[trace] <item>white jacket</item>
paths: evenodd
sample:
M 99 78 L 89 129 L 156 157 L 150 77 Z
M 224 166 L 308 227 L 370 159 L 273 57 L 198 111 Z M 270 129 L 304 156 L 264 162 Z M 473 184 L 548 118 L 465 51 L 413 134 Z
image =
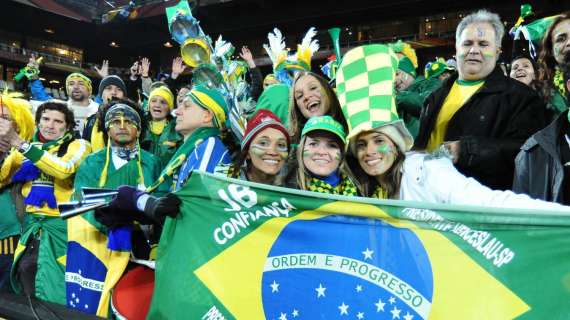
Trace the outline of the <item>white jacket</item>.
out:
M 400 200 L 420 201 L 432 203 L 509 208 L 560 210 L 570 212 L 570 208 L 559 204 L 533 199 L 523 194 L 516 194 L 511 191 L 501 191 L 493 190 L 483 185 L 474 179 L 466 177 L 457 171 L 450 159 L 446 158 L 431 158 L 425 153 L 410 152 L 406 154 L 406 159 L 403 166 L 403 172 L 400 190 Z

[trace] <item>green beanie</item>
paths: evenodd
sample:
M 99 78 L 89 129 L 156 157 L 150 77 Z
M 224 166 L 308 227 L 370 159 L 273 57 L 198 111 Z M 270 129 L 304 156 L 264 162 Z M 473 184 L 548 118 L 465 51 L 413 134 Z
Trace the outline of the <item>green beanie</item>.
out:
M 404 56 L 401 58 L 400 58 L 398 66 L 398 69 L 407 73 L 411 75 L 415 78 L 417 74 L 414 66 L 412 62 L 408 57 Z

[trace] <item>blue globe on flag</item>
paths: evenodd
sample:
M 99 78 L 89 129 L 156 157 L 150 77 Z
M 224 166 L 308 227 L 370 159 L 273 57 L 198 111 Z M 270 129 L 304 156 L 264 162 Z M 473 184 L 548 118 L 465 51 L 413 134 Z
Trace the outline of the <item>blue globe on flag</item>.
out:
M 273 245 L 265 264 L 262 279 L 262 294 L 263 306 L 266 319 L 398 319 L 407 320 L 427 319 L 431 308 L 433 293 L 433 273 L 427 253 L 419 238 L 409 229 L 395 227 L 380 220 L 345 216 L 332 215 L 315 220 L 300 220 L 289 223 Z

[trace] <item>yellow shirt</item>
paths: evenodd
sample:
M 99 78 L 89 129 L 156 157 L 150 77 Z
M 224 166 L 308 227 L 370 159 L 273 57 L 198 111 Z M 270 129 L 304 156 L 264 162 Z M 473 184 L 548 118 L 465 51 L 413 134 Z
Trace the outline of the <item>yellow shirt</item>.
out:
M 454 115 L 465 103 L 476 92 L 483 86 L 484 81 L 467 82 L 458 80 L 453 85 L 449 93 L 445 99 L 442 107 L 437 117 L 434 130 L 432 131 L 427 147 L 427 151 L 431 152 L 439 147 L 443 143 L 449 122 Z

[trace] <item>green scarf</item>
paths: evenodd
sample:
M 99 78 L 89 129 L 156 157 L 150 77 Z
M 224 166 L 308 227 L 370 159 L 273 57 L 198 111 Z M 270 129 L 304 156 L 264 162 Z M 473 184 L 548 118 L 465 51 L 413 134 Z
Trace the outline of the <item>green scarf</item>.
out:
M 335 187 L 322 180 L 313 177 L 309 182 L 308 188 L 310 191 L 330 194 L 337 195 L 353 196 L 357 196 L 357 189 L 355 185 L 349 178 L 342 174 L 341 178 L 341 182 Z
M 74 138 L 70 132 L 68 132 L 58 139 L 50 141 L 47 142 L 42 144 L 41 149 L 45 151 L 46 151 L 52 148 L 52 147 L 56 146 L 58 147 Z M 34 136 L 32 142 L 37 143 L 37 142 L 41 142 L 39 138 L 39 131 L 34 134 Z
M 556 87 L 563 98 L 566 98 L 566 86 L 565 86 L 563 74 L 561 70 L 557 68 L 553 79 L 553 83 L 555 87 L 555 89 Z
M 387 191 L 380 186 L 378 186 L 375 190 L 373 194 L 372 193 L 372 198 L 379 199 L 388 199 Z
M 191 135 L 178 149 L 161 173 L 156 182 L 146 189 L 146 192 L 153 192 L 164 182 L 168 179 L 173 177 L 174 173 L 177 172 L 179 167 L 183 164 L 187 157 L 193 150 L 195 147 L 206 139 L 212 136 L 217 136 L 221 133 L 218 128 L 208 127 L 202 127 L 195 130 Z

